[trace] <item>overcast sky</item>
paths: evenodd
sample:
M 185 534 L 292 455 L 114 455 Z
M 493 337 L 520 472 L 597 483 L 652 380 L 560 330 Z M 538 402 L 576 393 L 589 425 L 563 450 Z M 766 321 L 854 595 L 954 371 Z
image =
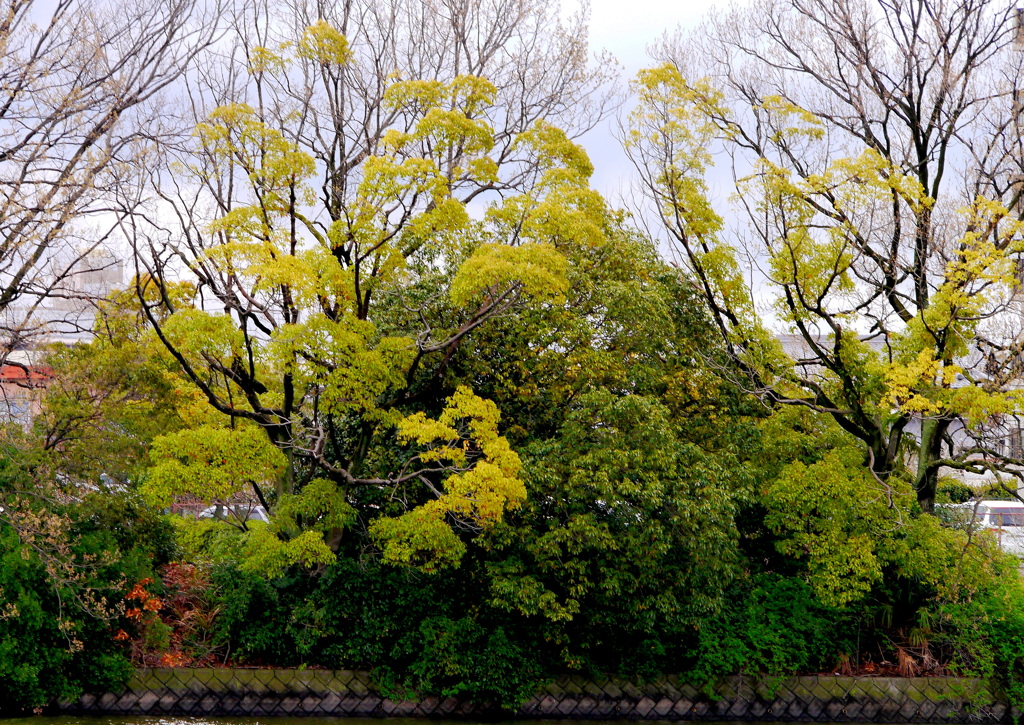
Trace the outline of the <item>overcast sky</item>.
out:
M 606 48 L 615 54 L 631 73 L 642 67 L 646 56 L 645 47 L 668 30 L 673 30 L 680 25 L 690 26 L 699 22 L 710 8 L 727 4 L 711 0 L 591 0 L 591 41 L 594 48 Z M 567 9 L 579 8 L 579 3 L 569 0 L 563 7 Z

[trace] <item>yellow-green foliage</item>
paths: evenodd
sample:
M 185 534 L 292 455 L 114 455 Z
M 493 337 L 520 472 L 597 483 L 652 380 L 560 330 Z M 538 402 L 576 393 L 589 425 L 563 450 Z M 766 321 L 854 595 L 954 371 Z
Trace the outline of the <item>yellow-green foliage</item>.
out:
M 489 152 L 494 144 L 494 134 L 489 124 L 479 118 L 493 102 L 496 90 L 488 80 L 474 76 L 462 75 L 447 84 L 437 80 L 399 82 L 390 86 L 385 93 L 384 103 L 394 109 L 414 109 L 421 118 L 410 133 L 391 130 L 384 136 L 383 146 L 391 152 L 400 152 L 410 145 L 427 143 L 435 153 L 444 154 L 456 148 L 468 154 L 470 158 Z
M 427 573 L 434 573 L 459 564 L 465 552 L 465 545 L 455 532 L 434 507 L 420 507 L 397 518 L 380 518 L 371 523 L 371 534 L 382 547 L 385 561 L 398 565 L 414 566 Z
M 763 426 L 770 443 L 768 456 L 788 461 L 763 492 L 762 500 L 767 509 L 766 524 L 780 537 L 776 543 L 780 552 L 806 562 L 808 581 L 818 598 L 829 606 L 844 606 L 862 600 L 886 573 L 929 586 L 943 602 L 970 598 L 990 585 L 1003 564 L 996 542 L 988 531 L 974 532 L 969 539 L 965 531 L 943 526 L 938 518 L 917 513 L 911 485 L 896 475 L 880 482 L 864 467 L 864 452 L 846 441 L 835 425 L 821 427 L 803 411 L 788 409 L 775 414 Z M 800 462 L 800 458 L 817 459 L 812 463 Z
M 398 424 L 399 438 L 422 447 L 419 458 L 429 469 L 447 474 L 438 497 L 395 519 L 381 518 L 371 523 L 370 534 L 381 544 L 385 560 L 397 564 L 413 564 L 428 572 L 459 563 L 465 548 L 448 523 L 449 518 L 477 529 L 487 528 L 498 522 L 505 511 L 517 509 L 526 498 L 525 486 L 519 477 L 521 461 L 504 437 L 498 434 L 497 427 L 500 415 L 494 403 L 475 396 L 467 387 L 460 387 L 450 399 L 440 417 L 432 420 L 422 413 L 413 414 Z
M 150 454 L 154 464 L 142 488 L 143 493 L 156 506 L 167 506 L 175 495 L 192 494 L 207 502 L 224 501 L 253 484 L 275 480 L 283 471 L 287 463 L 284 454 L 273 445 L 261 429 L 253 427 L 244 427 L 236 429 L 206 427 L 184 430 L 158 437 L 154 440 Z
M 567 303 L 572 255 L 604 248 L 610 215 L 604 200 L 588 186 L 593 167 L 584 150 L 555 125 L 539 119 L 512 141 L 494 130 L 498 89 L 485 78 L 463 74 L 449 80 L 404 78 L 395 73 L 384 81 L 380 103 L 388 124 L 344 171 L 345 181 L 318 179 L 328 164 L 300 112 L 232 102 L 214 110 L 195 130 L 193 158 L 179 167 L 190 183 L 217 198 L 209 220 L 188 215 L 198 242 L 182 258 L 203 284 L 204 298 L 224 303 L 199 309 L 177 298 L 159 310 L 160 344 L 167 348 L 168 377 L 184 424 L 193 430 L 158 440 L 146 489 L 155 501 L 166 502 L 177 494 L 196 493 L 206 500 L 222 500 L 248 486 L 278 479 L 268 501 L 273 522 L 246 535 L 247 565 L 268 573 L 296 563 L 321 563 L 353 516 L 344 498 L 358 486 L 415 487 L 435 498 L 403 516 L 371 524 L 388 560 L 430 567 L 462 556 L 451 522 L 473 529 L 486 528 L 524 499 L 517 457 L 497 431 L 498 408 L 460 388 L 436 421 L 406 406 L 405 388 L 484 320 L 517 310 L 556 308 Z M 319 19 L 292 42 L 251 49 L 248 71 L 267 87 L 291 82 L 299 70 L 317 88 L 344 73 L 353 53 L 341 30 Z M 474 220 L 465 203 L 487 185 L 510 181 L 512 187 Z M 395 434 L 412 460 L 374 448 Z M 306 484 L 307 472 L 350 488 L 343 492 L 322 479 Z M 427 301 L 423 280 L 441 280 Z M 225 431 L 225 411 L 243 427 Z
M 925 582 L 935 590 L 940 601 L 953 601 L 975 597 L 981 592 L 992 587 L 1011 559 L 1001 552 L 994 536 L 988 531 L 974 531 L 969 540 L 965 531 L 943 526 L 936 517 L 918 516 L 901 530 L 902 536 L 892 542 L 892 558 L 902 575 L 911 579 Z
M 388 388 L 403 386 L 405 373 L 415 353 L 413 342 L 406 338 L 378 336 L 372 323 L 347 315 L 336 321 L 317 315 L 303 324 L 281 326 L 275 331 L 267 350 L 273 364 L 280 369 L 289 369 L 295 382 L 303 388 L 321 386 L 320 403 L 324 412 L 339 413 L 360 411 L 376 416 L 384 414 L 378 410 L 377 400 Z M 305 358 L 306 364 L 297 364 L 299 358 Z
M 863 453 L 852 446 L 829 450 L 821 460 L 810 465 L 797 461 L 786 466 L 765 493 L 764 501 L 768 509 L 766 523 L 783 536 L 778 545 L 781 552 L 807 561 L 810 583 L 820 599 L 828 604 L 840 606 L 859 599 L 881 578 L 884 554 L 879 546 L 896 526 L 899 515 L 906 515 L 908 487 L 893 481 L 885 486 L 873 480 L 863 466 Z
M 231 360 L 242 353 L 243 336 L 227 315 L 216 315 L 190 308 L 186 308 L 175 313 L 168 318 L 164 326 L 164 332 L 179 351 L 192 357 L 213 359 L 223 364 L 230 365 Z
M 241 567 L 245 570 L 268 577 L 277 576 L 290 566 L 298 565 L 306 567 L 329 564 L 335 560 L 335 555 L 324 539 L 354 522 L 357 513 L 346 501 L 343 492 L 332 482 L 322 479 L 315 479 L 304 486 L 298 494 L 283 495 L 274 510 L 269 527 L 256 521 L 248 526 L 250 530 L 246 536 Z
M 242 570 L 270 578 L 278 576 L 291 566 L 313 567 L 333 563 L 335 556 L 324 537 L 351 524 L 355 518 L 355 512 L 336 485 L 323 479 L 314 479 L 297 494 L 285 494 L 275 507 L 269 524 L 258 520 L 247 521 L 244 531 L 223 521 L 212 519 L 195 520 L 178 516 L 170 517 L 176 531 L 176 541 L 188 561 L 235 561 Z
M 194 519 L 189 517 L 175 516 L 167 516 L 168 520 L 174 529 L 175 539 L 183 561 L 197 563 L 238 561 L 241 557 L 243 539 L 238 528 L 228 525 L 224 521 L 211 518 Z
M 726 333 L 739 347 L 745 363 L 770 380 L 787 372 L 791 364 L 775 337 L 761 322 L 734 248 L 720 239 L 724 221 L 709 202 L 705 175 L 712 162 L 711 150 L 716 139 L 731 134 L 729 115 L 723 96 L 706 78 L 691 83 L 672 64 L 641 71 L 632 85 L 638 97 L 637 107 L 630 115 L 630 128 L 625 147 L 652 183 L 652 191 L 661 217 L 690 254 L 690 262 L 704 293 L 717 300 L 722 309 L 728 311 L 731 326 Z
M 632 85 L 638 96 L 638 106 L 630 116 L 631 128 L 626 140 L 627 148 L 639 151 L 657 147 L 659 156 L 650 160 L 656 184 L 665 191 L 660 195 L 662 216 L 680 220 L 683 233 L 702 238 L 716 234 L 722 229 L 722 220 L 709 203 L 704 174 L 712 162 L 711 151 L 713 140 L 721 133 L 711 117 L 723 115 L 722 96 L 706 79 L 691 84 L 673 65 L 667 64 L 656 68 L 641 71 Z
M 290 566 L 299 565 L 308 567 L 329 564 L 335 561 L 335 555 L 326 544 L 321 533 L 313 530 L 305 531 L 292 538 L 285 540 L 280 537 L 265 523 L 256 521 L 250 523 L 246 532 L 239 566 L 242 570 L 268 577 L 278 576 Z
M 222 164 L 239 168 L 247 174 L 254 190 L 260 195 L 260 204 L 236 207 L 214 225 L 214 229 L 223 229 L 261 239 L 265 238 L 269 230 L 270 215 L 289 211 L 291 203 L 289 197 L 295 186 L 311 176 L 315 170 L 315 163 L 312 157 L 301 150 L 278 130 L 263 123 L 252 107 L 245 104 L 232 104 L 219 107 L 210 114 L 208 122 L 197 125 L 196 133 L 208 153 Z M 309 199 L 309 192 L 301 186 L 299 192 L 304 198 Z
M 775 314 L 810 341 L 816 341 L 827 364 L 814 371 L 812 384 L 797 378 L 787 358 L 761 326 L 734 248 L 718 239 L 723 222 L 710 204 L 705 179 L 715 141 L 736 139 L 744 122 L 708 80 L 687 80 L 674 65 L 668 64 L 640 72 L 633 85 L 639 102 L 631 117 L 626 149 L 641 167 L 667 229 L 684 250 L 703 292 L 719 314 L 739 360 L 783 397 L 825 401 L 822 408 L 857 410 L 883 431 L 903 415 L 962 417 L 971 426 L 1020 409 L 1014 392 L 990 386 L 957 383 L 964 371 L 956 362 L 968 354 L 980 322 L 1006 301 L 1014 285 L 1012 260 L 1024 250 L 1023 226 L 1002 204 L 980 197 L 960 212 L 957 236 L 944 247 L 945 268 L 938 277 L 930 270 L 925 298 L 899 293 L 897 303 L 881 293 L 882 268 L 891 263 L 878 256 L 875 245 L 880 210 L 898 209 L 908 232 L 917 225 L 923 235 L 932 233 L 935 203 L 916 175 L 872 148 L 833 159 L 828 153 L 828 122 L 780 95 L 765 95 L 745 110 L 757 118 L 760 158 L 753 159 L 753 173 L 738 181 L 738 191 L 758 221 L 758 241 Z M 891 303 L 902 322 L 887 331 L 874 322 L 878 311 L 862 302 L 867 294 L 875 294 L 881 307 Z M 882 351 L 858 339 L 857 331 L 871 328 L 890 344 Z
M 283 496 L 275 509 L 273 521 L 275 528 L 293 533 L 305 528 L 326 534 L 336 529 L 344 528 L 354 521 L 356 513 L 345 499 L 344 493 L 336 484 L 324 479 L 314 479 L 304 486 L 298 494 L 287 494 Z
M 821 317 L 815 306 L 824 303 L 830 310 L 851 301 L 856 292 L 851 270 L 857 248 L 851 241 L 861 233 L 853 220 L 867 214 L 878 204 L 890 203 L 894 194 L 916 210 L 932 204 L 917 179 L 901 173 L 876 151 L 868 149 L 856 157 L 835 159 L 822 172 L 801 178 L 790 169 L 763 158 L 759 160 L 754 174 L 740 181 L 740 191 L 756 200 L 758 211 L 767 219 L 777 220 L 773 229 L 779 236 L 765 238 L 773 284 L 784 287 L 790 294 L 778 293 L 775 308 L 782 318 L 790 322 L 811 321 Z M 813 121 L 810 128 L 820 133 L 821 122 L 803 110 L 791 105 L 783 116 Z M 823 223 L 821 210 L 825 204 L 824 196 L 831 211 L 830 223 Z M 798 127 L 785 127 L 783 134 L 805 133 Z
M 566 259 L 552 246 L 547 244 L 534 244 L 517 247 L 495 244 L 489 244 L 481 247 L 461 266 L 452 282 L 450 293 L 452 301 L 460 305 L 467 305 L 480 290 L 496 292 L 505 289 L 510 282 L 520 282 L 527 293 L 539 300 L 555 303 L 563 301 L 568 288 Z
M 302 57 L 326 65 L 345 65 L 350 59 L 350 52 L 347 40 L 342 33 L 323 20 L 320 20 L 306 28 L 298 44 L 298 54 Z

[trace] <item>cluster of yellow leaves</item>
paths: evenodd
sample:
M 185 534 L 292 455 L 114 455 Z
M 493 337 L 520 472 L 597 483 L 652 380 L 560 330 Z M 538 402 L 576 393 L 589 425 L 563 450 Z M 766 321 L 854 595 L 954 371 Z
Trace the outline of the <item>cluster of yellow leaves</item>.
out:
M 822 139 L 825 134 L 824 123 L 820 118 L 789 100 L 779 95 L 768 95 L 763 97 L 758 107 L 762 110 L 774 129 L 772 136 L 773 142 L 778 143 L 782 142 L 789 143 L 802 136 L 814 140 Z
M 948 387 L 955 381 L 956 375 L 963 370 L 955 365 L 942 366 L 941 361 L 935 359 L 932 347 L 920 350 L 916 358 L 891 365 L 886 373 L 889 401 L 899 409 L 926 415 L 934 415 L 942 412 L 942 403 L 926 392 L 942 386 Z
M 496 89 L 488 80 L 476 76 L 462 75 L 447 83 L 437 80 L 400 81 L 389 86 L 384 97 L 384 104 L 391 109 L 409 109 L 416 112 L 418 121 L 410 132 L 401 132 L 394 128 L 385 134 L 381 145 L 388 153 L 396 154 L 410 148 L 418 151 L 427 146 L 434 150 L 435 157 L 439 159 L 456 147 L 471 158 L 488 153 L 494 145 L 494 131 L 481 116 L 494 101 Z M 461 176 L 457 171 L 453 176 Z
M 443 480 L 443 491 L 440 496 L 397 518 L 380 518 L 371 523 L 370 534 L 382 545 L 385 561 L 416 565 L 426 571 L 433 571 L 455 564 L 462 558 L 465 548 L 447 521 L 451 519 L 478 529 L 491 526 L 500 520 L 505 511 L 517 509 L 527 497 L 525 487 L 519 476 L 521 461 L 505 438 L 496 432 L 500 415 L 494 403 L 476 396 L 467 387 L 460 387 L 450 399 L 440 417 L 432 420 L 420 412 L 407 417 L 398 426 L 399 438 L 427 448 L 419 455 L 420 460 L 441 470 L 455 470 Z
M 213 226 L 245 234 L 262 239 L 267 231 L 260 225 L 265 222 L 268 214 L 289 212 L 290 207 L 289 194 L 295 186 L 311 176 L 315 170 L 315 163 L 312 157 L 301 150 L 282 133 L 261 121 L 254 108 L 246 104 L 231 104 L 219 107 L 209 114 L 208 122 L 199 124 L 195 132 L 205 150 L 212 156 L 245 172 L 254 188 L 260 193 L 261 203 L 250 207 L 238 207 Z M 299 189 L 305 199 L 309 198 L 309 190 Z
M 317 388 L 320 392 L 320 405 L 322 410 L 329 413 L 360 412 L 376 419 L 385 414 L 378 407 L 378 399 L 387 389 L 404 385 L 406 372 L 415 352 L 414 344 L 408 338 L 380 336 L 371 322 L 347 314 L 336 322 L 324 316 L 312 316 L 305 324 L 280 326 L 275 332 L 268 347 L 268 360 L 273 368 L 290 371 L 297 386 L 301 389 Z M 303 364 L 297 362 L 301 357 Z
M 971 352 L 970 343 L 981 319 L 1015 287 L 1013 255 L 1020 255 L 1024 224 L 1012 217 L 1003 205 L 980 197 L 970 206 L 960 211 L 968 230 L 958 240 L 955 255 L 946 265 L 943 281 L 931 296 L 927 307 L 921 310 L 901 334 L 894 336 L 897 357 L 886 373 L 889 402 L 900 410 L 928 415 L 955 413 L 971 421 L 984 422 L 994 415 L 1017 412 L 1019 407 L 1013 391 L 998 390 L 975 384 L 956 386 L 957 378 L 965 372 L 956 361 Z
M 348 64 L 351 59 L 351 51 L 346 37 L 338 30 L 325 21 L 321 19 L 305 29 L 298 43 L 288 42 L 279 44 L 276 49 L 259 46 L 253 47 L 249 52 L 249 72 L 255 75 L 283 73 L 297 58 L 312 62 L 324 67 L 342 67 Z
M 766 219 L 772 219 L 778 237 L 766 239 L 772 282 L 790 291 L 777 297 L 775 308 L 782 319 L 795 323 L 815 319 L 819 309 L 834 308 L 836 302 L 849 298 L 857 291 L 850 270 L 862 234 L 853 219 L 871 217 L 870 210 L 880 204 L 891 203 L 894 194 L 916 211 L 933 205 L 918 180 L 901 172 L 874 150 L 868 149 L 855 158 L 840 158 L 830 163 L 824 172 L 797 178 L 791 169 L 763 158 L 758 161 L 754 174 L 739 181 L 741 190 L 758 200 L 758 209 Z M 822 218 L 821 209 L 830 209 L 828 220 Z
M 480 290 L 492 289 L 496 292 L 505 289 L 511 283 L 516 282 L 521 284 L 524 290 L 536 300 L 558 304 L 562 302 L 568 289 L 567 269 L 568 265 L 564 256 L 550 244 L 541 243 L 515 247 L 502 244 L 484 244 L 460 267 L 453 280 L 450 289 L 450 298 L 458 305 L 467 305 Z
M 298 44 L 297 50 L 300 57 L 325 65 L 344 65 L 349 62 L 351 55 L 347 39 L 340 31 L 321 19 L 312 25 L 306 28 Z

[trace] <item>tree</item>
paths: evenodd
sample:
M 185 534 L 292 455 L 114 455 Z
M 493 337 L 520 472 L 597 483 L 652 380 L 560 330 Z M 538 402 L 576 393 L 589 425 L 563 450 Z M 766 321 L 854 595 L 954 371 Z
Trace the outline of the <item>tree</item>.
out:
M 562 30 L 548 5 L 510 2 L 493 5 L 452 4 L 438 22 L 424 4 L 346 4 L 340 16 L 299 4 L 282 19 L 259 5 L 235 38 L 235 60 L 206 77 L 195 93 L 212 99 L 217 108 L 198 108 L 197 131 L 154 169 L 149 189 L 172 216 L 135 213 L 129 226 L 135 248 L 137 298 L 157 337 L 181 371 L 182 384 L 209 406 L 193 423 L 231 429 L 241 452 L 255 443 L 244 429 L 255 426 L 286 458 L 275 481 L 229 477 L 234 491 L 244 486 L 284 517 L 274 525 L 278 540 L 299 542 L 295 529 L 318 530 L 333 548 L 341 541 L 344 501 L 354 489 L 370 487 L 405 502 L 408 488 L 427 488 L 434 499 L 371 527 L 389 559 L 431 569 L 457 560 L 462 547 L 449 525 L 452 519 L 475 531 L 523 500 L 518 459 L 499 432 L 497 407 L 460 386 L 429 396 L 431 408 L 408 387 L 413 378 L 436 389 L 450 358 L 469 334 L 492 318 L 534 305 L 563 303 L 566 264 L 557 244 L 582 244 L 605 209 L 587 185 L 591 163 L 554 120 L 563 119 L 578 133 L 602 113 L 601 97 L 586 111 L 604 76 L 587 68 L 583 25 Z M 171 471 L 173 459 L 202 479 L 193 463 L 220 458 L 198 448 L 216 438 L 183 434 L 160 450 Z M 177 474 L 155 475 L 148 484 L 159 497 L 171 495 Z M 307 493 L 332 502 L 314 514 L 293 498 Z M 175 297 L 173 280 L 180 274 L 195 284 L 195 297 Z M 467 206 L 492 196 L 483 219 L 472 219 Z M 433 313 L 438 306 L 452 312 L 445 320 Z
M 177 396 L 170 364 L 154 355 L 146 324 L 136 309 L 134 295 L 127 291 L 117 291 L 95 304 L 93 340 L 71 346 L 56 344 L 46 349 L 42 359 L 50 370 L 45 387 L 39 392 L 38 407 L 22 445 L 36 450 L 57 469 L 69 484 L 93 486 L 101 482 L 127 487 L 140 479 L 148 464 L 148 449 L 156 436 L 173 432 L 184 425 L 178 410 L 188 405 Z
M 167 127 L 159 93 L 180 79 L 198 52 L 211 43 L 217 31 L 218 2 L 204 7 L 194 0 L 175 0 L 154 4 L 61 0 L 46 4 L 29 0 L 10 0 L 0 11 L 0 218 L 0 358 L 59 326 L 76 329 L 76 300 L 89 300 L 78 278 L 91 270 L 85 262 L 92 252 L 110 241 L 118 222 L 114 199 L 126 188 L 125 167 L 161 138 Z M 58 297 L 71 303 L 51 302 Z
M 1021 152 L 1019 87 L 1022 61 L 1013 6 L 988 0 L 869 2 L 865 0 L 766 0 L 711 21 L 698 36 L 663 43 L 662 66 L 642 73 L 635 84 L 641 98 L 627 143 L 662 225 L 692 272 L 747 386 L 774 404 L 805 406 L 831 417 L 863 447 L 865 465 L 880 488 L 905 471 L 908 450 L 917 470 L 907 471 L 922 509 L 932 511 L 940 469 L 949 468 L 1020 478 L 1020 455 L 997 444 L 1017 424 L 1020 354 L 1024 346 L 1015 272 L 1021 256 Z M 731 234 L 708 201 L 705 176 L 716 140 L 731 153 L 739 204 L 749 224 L 749 235 Z M 769 295 L 772 311 L 799 342 L 785 350 L 761 321 L 756 298 Z

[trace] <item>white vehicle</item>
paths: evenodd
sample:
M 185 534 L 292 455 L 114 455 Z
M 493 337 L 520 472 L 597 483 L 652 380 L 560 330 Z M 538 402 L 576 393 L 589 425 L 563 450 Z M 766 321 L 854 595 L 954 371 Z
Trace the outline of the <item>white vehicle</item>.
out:
M 266 510 L 263 506 L 250 504 L 239 504 L 217 504 L 203 509 L 197 514 L 197 518 L 202 519 L 206 518 L 223 520 L 237 525 L 245 521 L 254 521 L 269 522 L 269 518 Z
M 1003 551 L 1024 557 L 1024 503 L 1018 501 L 984 500 L 977 502 L 971 502 L 944 507 L 948 512 L 963 512 L 965 523 L 973 510 L 975 523 L 979 529 L 986 529 L 994 533 Z

